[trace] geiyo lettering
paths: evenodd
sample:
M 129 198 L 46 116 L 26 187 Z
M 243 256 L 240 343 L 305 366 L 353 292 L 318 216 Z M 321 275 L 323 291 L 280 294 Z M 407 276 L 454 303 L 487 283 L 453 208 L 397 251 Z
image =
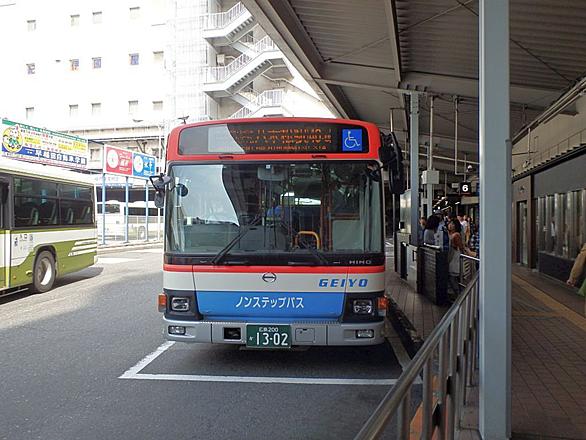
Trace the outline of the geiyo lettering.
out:
M 363 288 L 367 287 L 368 279 L 364 278 L 347 278 L 334 278 L 330 279 L 326 278 L 323 278 L 319 280 L 318 286 L 322 288 L 333 288 L 358 287 Z

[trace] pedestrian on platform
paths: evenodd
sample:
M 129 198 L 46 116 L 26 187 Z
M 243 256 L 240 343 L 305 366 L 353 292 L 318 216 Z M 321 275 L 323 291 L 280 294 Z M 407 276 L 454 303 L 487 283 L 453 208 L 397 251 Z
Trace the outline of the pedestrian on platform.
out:
M 567 283 L 570 286 L 575 286 L 578 280 L 583 273 L 586 267 L 586 243 L 584 243 L 580 252 L 576 258 Z M 579 294 L 586 297 L 586 279 L 584 279 L 579 290 Z
M 439 224 L 439 220 L 436 216 L 432 215 L 426 220 L 426 224 L 424 232 L 423 240 L 423 244 L 436 245 L 435 237 Z
M 449 278 L 449 284 L 455 295 L 458 295 L 460 291 L 459 278 L 460 280 L 460 256 L 463 254 L 473 256 L 475 255 L 467 248 L 462 239 L 462 230 L 460 221 L 456 218 L 448 224 L 449 240 L 448 262 Z
M 419 221 L 418 230 L 418 245 L 420 246 L 424 244 L 424 235 L 427 221 L 425 217 L 421 217 Z

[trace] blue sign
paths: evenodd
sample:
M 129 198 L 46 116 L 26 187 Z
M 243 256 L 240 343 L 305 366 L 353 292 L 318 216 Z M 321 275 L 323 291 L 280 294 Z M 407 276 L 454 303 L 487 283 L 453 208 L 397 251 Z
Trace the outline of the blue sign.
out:
M 363 151 L 362 133 L 362 129 L 342 129 L 342 151 L 347 152 L 359 152 Z
M 154 156 L 144 154 L 135 152 L 133 154 L 132 177 L 149 179 L 148 178 L 156 174 L 156 160 Z
M 337 319 L 342 313 L 344 302 L 344 293 L 330 292 L 251 292 L 229 291 L 197 291 L 197 300 L 199 311 L 208 318 L 218 319 L 253 318 L 257 317 L 274 319 L 279 318 L 308 318 Z

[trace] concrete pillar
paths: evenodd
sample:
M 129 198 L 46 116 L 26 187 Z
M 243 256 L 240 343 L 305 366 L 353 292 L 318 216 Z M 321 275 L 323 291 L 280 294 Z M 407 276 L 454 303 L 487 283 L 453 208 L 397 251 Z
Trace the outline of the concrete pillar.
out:
M 509 0 L 479 0 L 479 77 L 480 81 L 479 134 L 480 156 L 480 231 L 481 235 L 480 304 L 480 358 L 479 362 L 480 374 L 480 433 L 484 440 L 509 439 L 511 434 L 510 424 L 511 412 L 511 248 L 511 156 L 509 135 Z
M 419 202 L 419 97 L 417 93 L 412 93 L 410 96 L 410 178 L 411 200 L 411 244 L 416 246 L 418 243 L 418 234 Z

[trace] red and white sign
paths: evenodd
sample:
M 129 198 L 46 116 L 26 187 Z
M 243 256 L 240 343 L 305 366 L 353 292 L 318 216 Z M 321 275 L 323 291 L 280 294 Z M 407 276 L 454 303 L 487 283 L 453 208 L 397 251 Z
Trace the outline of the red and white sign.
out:
M 104 173 L 123 175 L 126 176 L 132 176 L 133 160 L 133 156 L 131 151 L 126 150 L 106 145 L 105 144 L 104 149 L 105 158 L 104 163 Z

